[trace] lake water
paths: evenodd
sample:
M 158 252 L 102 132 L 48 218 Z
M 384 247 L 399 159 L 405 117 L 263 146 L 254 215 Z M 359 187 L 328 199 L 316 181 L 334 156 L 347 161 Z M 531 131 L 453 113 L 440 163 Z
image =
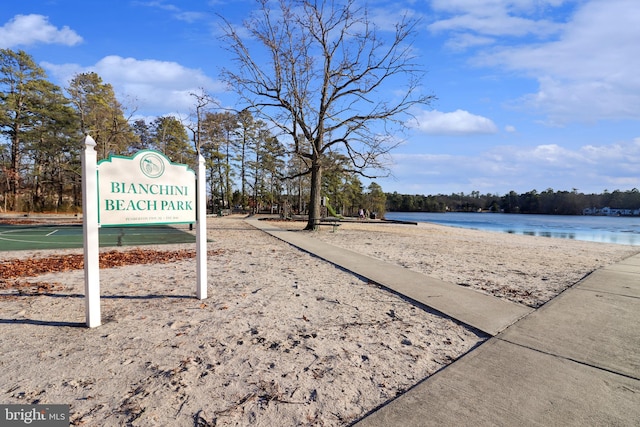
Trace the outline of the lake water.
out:
M 569 239 L 640 246 L 640 217 L 577 216 L 536 215 L 524 214 L 478 213 L 455 213 L 389 212 L 385 214 L 385 219 L 419 222 L 428 222 L 442 225 L 473 229 L 506 233 Z

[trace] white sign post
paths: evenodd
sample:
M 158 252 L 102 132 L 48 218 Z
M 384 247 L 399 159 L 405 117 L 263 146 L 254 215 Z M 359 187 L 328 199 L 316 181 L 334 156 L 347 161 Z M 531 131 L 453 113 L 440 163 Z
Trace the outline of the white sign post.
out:
M 95 150 L 96 142 L 88 135 L 85 139 L 85 149 L 82 156 L 82 185 L 83 221 L 84 267 L 85 289 L 85 305 L 86 323 L 88 327 L 95 327 L 101 325 L 100 296 L 99 271 L 99 236 L 98 217 L 97 194 L 97 154 Z
M 95 141 L 87 135 L 83 157 L 83 212 L 85 272 L 86 316 L 88 328 L 101 325 L 99 274 L 99 226 L 128 226 L 158 224 L 196 223 L 196 248 L 197 282 L 196 294 L 199 299 L 207 299 L 206 266 L 206 207 L 204 158 L 198 154 L 198 178 L 196 182 L 195 173 L 185 165 L 171 163 L 162 153 L 150 150 L 142 150 L 132 157 L 114 156 L 96 163 Z
M 197 179 L 197 216 L 196 231 L 197 283 L 197 298 L 202 299 L 207 299 L 207 251 L 206 242 L 207 238 L 206 227 L 206 200 L 205 187 L 206 173 L 204 157 L 198 153 Z

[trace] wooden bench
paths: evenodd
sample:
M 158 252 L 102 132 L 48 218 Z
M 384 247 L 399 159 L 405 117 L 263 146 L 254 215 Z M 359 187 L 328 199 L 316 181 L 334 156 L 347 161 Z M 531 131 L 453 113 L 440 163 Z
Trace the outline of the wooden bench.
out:
M 320 220 L 316 222 L 316 226 L 331 226 L 333 227 L 332 232 L 336 233 L 337 228 L 342 224 L 339 223 L 340 219 L 331 219 L 329 220 Z

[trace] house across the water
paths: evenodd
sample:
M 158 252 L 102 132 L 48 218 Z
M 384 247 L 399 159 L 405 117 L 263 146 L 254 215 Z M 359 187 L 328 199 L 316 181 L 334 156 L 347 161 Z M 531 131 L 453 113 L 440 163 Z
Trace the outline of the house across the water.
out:
M 583 215 L 591 215 L 614 216 L 640 216 L 640 208 L 636 209 L 623 209 L 607 207 L 599 208 L 594 207 L 592 208 L 587 208 L 583 209 Z

